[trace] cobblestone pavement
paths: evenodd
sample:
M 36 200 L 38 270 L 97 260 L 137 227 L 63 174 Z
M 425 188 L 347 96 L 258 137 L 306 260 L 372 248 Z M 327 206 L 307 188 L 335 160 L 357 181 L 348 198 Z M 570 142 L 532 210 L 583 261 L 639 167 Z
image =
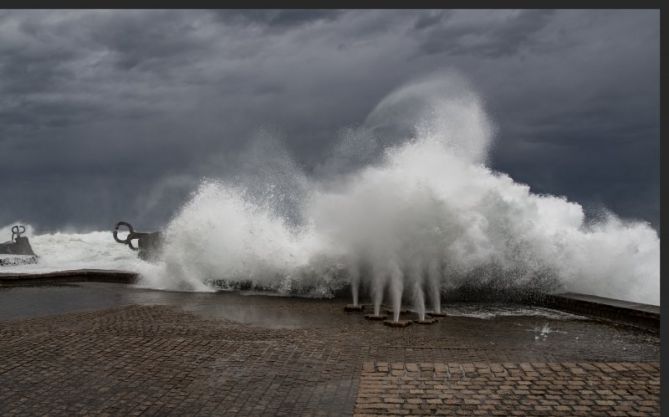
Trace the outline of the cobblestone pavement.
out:
M 363 368 L 354 417 L 380 416 L 433 415 L 455 416 L 460 415 L 527 416 L 565 415 L 582 416 L 636 416 L 659 415 L 659 363 L 653 363 L 463 363 L 411 363 L 365 362 Z
M 577 397 L 604 407 L 595 401 L 619 401 L 611 394 L 632 402 L 630 415 L 657 415 L 659 399 L 657 392 L 659 339 L 654 335 L 590 320 L 562 320 L 546 317 L 498 317 L 485 320 L 466 317 L 447 316 L 435 325 L 393 329 L 365 320 L 361 314 L 343 312 L 343 300 L 310 300 L 273 297 L 245 297 L 230 294 L 207 298 L 200 296 L 195 304 L 179 298 L 173 305 L 129 305 L 94 311 L 0 321 L 0 415 L 114 415 L 179 416 L 183 415 L 290 416 L 304 415 L 321 416 L 352 415 L 358 398 L 358 413 L 363 408 L 364 394 L 376 377 L 390 379 L 394 365 L 408 376 L 416 363 L 446 364 L 464 370 L 467 378 L 450 381 L 442 395 L 450 393 L 465 404 L 454 404 L 453 410 L 468 411 L 466 401 L 494 399 L 508 388 L 517 391 L 529 383 L 529 394 L 513 393 L 520 407 L 524 401 L 536 401 L 543 407 L 542 399 L 574 408 L 573 413 L 555 409 L 545 410 L 547 414 L 577 415 L 576 403 L 569 389 L 580 381 L 587 384 Z M 423 401 L 423 397 L 406 396 L 393 387 L 392 398 Z M 556 395 L 544 387 L 562 381 L 566 387 Z M 480 381 L 477 389 L 454 391 L 468 381 Z M 428 385 L 439 373 L 435 370 L 415 383 Z M 624 371 L 610 365 L 612 374 L 600 363 L 623 363 Z M 235 321 L 230 320 L 230 311 L 238 311 Z M 382 362 L 391 363 L 384 375 Z M 506 376 L 496 376 L 500 365 Z M 524 369 L 528 362 L 534 371 Z

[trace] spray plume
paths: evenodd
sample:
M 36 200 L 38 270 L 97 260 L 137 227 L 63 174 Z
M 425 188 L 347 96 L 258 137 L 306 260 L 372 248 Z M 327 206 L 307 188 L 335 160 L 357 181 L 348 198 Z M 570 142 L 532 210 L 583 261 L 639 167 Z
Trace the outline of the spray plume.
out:
M 596 223 L 587 222 L 581 206 L 562 197 L 533 194 L 528 187 L 486 167 L 493 130 L 479 98 L 463 80 L 452 74 L 405 85 L 382 100 L 359 128 L 348 130 L 332 157 L 320 167 L 327 174 L 320 179 L 308 178 L 285 152 L 251 151 L 246 165 L 254 174 L 238 176 L 234 183 L 206 178 L 168 226 L 163 260 L 155 265 L 129 259 L 109 240 L 96 261 L 142 272 L 142 285 L 154 288 L 205 291 L 215 285 L 246 285 L 306 296 L 330 296 L 339 288 L 350 286 L 354 304 L 369 296 L 378 315 L 384 302 L 391 303 L 396 321 L 403 302 L 411 303 L 422 319 L 428 309 L 440 313 L 442 295 L 465 287 L 498 291 L 540 291 L 569 290 L 659 305 L 659 237 L 647 223 L 623 221 L 610 213 Z M 34 236 L 35 251 L 50 254 L 45 265 L 62 265 L 46 246 L 65 247 L 63 234 Z M 87 235 L 72 235 L 72 248 L 87 240 L 101 240 L 95 233 Z M 261 159 L 270 153 L 274 161 Z
M 385 299 L 391 303 L 397 320 L 403 299 L 411 302 L 422 317 L 427 308 L 440 312 L 442 294 L 463 287 L 547 291 L 563 289 L 659 304 L 659 238 L 649 224 L 623 221 L 612 214 L 595 224 L 587 223 L 582 207 L 561 197 L 533 194 L 527 185 L 517 183 L 505 174 L 494 172 L 485 166 L 493 130 L 480 101 L 463 80 L 452 76 L 424 80 L 401 88 L 382 100 L 360 128 L 349 132 L 329 164 L 329 172 L 337 172 L 337 160 L 340 164 L 339 174 L 319 180 L 310 180 L 291 163 L 291 176 L 299 187 L 299 201 L 294 205 L 296 224 L 275 208 L 274 196 L 257 197 L 245 186 L 207 179 L 168 227 L 165 262 L 145 275 L 147 286 L 203 290 L 213 280 L 223 279 L 227 283 L 248 282 L 255 286 L 304 295 L 327 296 L 339 287 L 351 285 L 354 304 L 359 304 L 362 291 L 371 298 L 377 313 Z M 353 170 L 346 162 L 360 157 L 359 150 L 379 149 L 378 156 L 370 151 L 365 164 Z

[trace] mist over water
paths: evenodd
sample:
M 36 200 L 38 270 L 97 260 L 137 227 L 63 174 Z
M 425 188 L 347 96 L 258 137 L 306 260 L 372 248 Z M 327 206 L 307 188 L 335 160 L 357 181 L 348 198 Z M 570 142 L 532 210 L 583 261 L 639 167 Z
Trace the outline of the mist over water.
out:
M 141 285 L 163 289 L 208 290 L 214 285 L 235 287 L 242 284 L 308 296 L 331 296 L 335 290 L 350 285 L 354 304 L 370 297 L 378 314 L 383 304 L 391 305 L 397 319 L 401 305 L 412 307 L 423 317 L 426 311 L 441 311 L 441 295 L 466 287 L 492 291 L 574 291 L 659 305 L 659 237 L 647 223 L 624 221 L 607 212 L 596 222 L 587 222 L 582 206 L 559 196 L 533 194 L 527 185 L 514 182 L 508 175 L 490 170 L 486 165 L 494 130 L 478 97 L 461 78 L 451 75 L 408 84 L 382 99 L 360 127 L 347 130 L 330 158 L 319 167 L 321 176 L 306 176 L 285 152 L 249 152 L 248 167 L 262 167 L 265 175 L 241 175 L 233 182 L 205 178 L 191 199 L 167 226 L 164 260 L 153 266 L 136 260 L 131 266 L 142 271 Z M 109 237 L 108 241 L 135 256 Z

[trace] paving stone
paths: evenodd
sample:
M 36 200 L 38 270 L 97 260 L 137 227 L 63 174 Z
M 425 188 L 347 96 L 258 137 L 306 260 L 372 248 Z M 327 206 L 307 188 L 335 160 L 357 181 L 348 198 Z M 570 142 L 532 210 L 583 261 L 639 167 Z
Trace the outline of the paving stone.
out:
M 542 413 L 566 414 L 605 412 L 614 408 L 626 415 L 657 415 L 659 388 L 659 338 L 635 330 L 587 320 L 550 321 L 551 328 L 558 330 L 547 341 L 535 340 L 531 329 L 547 319 L 509 317 L 487 320 L 448 316 L 431 326 L 411 326 L 400 331 L 343 311 L 341 303 L 327 300 L 298 300 L 265 296 L 266 307 L 274 312 L 287 310 L 329 315 L 326 325 L 307 325 L 295 328 L 275 328 L 247 325 L 219 318 L 210 318 L 167 305 L 140 306 L 134 305 L 103 310 L 0 322 L 0 416 L 10 415 L 207 416 L 305 416 L 376 415 L 392 413 L 399 415 L 530 415 Z
M 546 394 L 530 395 L 531 390 L 516 388 L 533 386 L 533 382 L 507 375 L 504 379 L 491 377 L 493 369 L 509 368 L 511 364 L 489 363 L 474 363 L 475 371 L 463 377 L 458 374 L 445 377 L 449 384 L 438 384 L 440 392 L 447 400 L 430 398 L 431 387 L 436 387 L 435 381 L 443 382 L 444 375 L 425 376 L 417 373 L 407 373 L 408 377 L 399 382 L 388 370 L 388 366 L 380 367 L 365 366 L 361 372 L 360 389 L 364 390 L 369 384 L 383 383 L 393 394 L 385 399 L 388 403 L 393 398 L 403 400 L 392 414 L 376 410 L 363 410 L 368 415 L 400 415 L 408 413 L 415 415 L 505 415 L 544 416 L 578 415 L 582 412 L 592 416 L 659 416 L 659 362 L 645 363 L 619 363 L 616 367 L 612 364 L 596 363 L 586 371 L 572 363 L 523 363 L 516 364 L 525 372 L 520 378 L 533 374 L 533 369 L 539 368 L 552 370 L 542 374 L 542 379 L 550 384 L 559 381 L 570 381 L 585 377 L 590 385 L 598 388 L 593 390 L 582 390 L 579 385 L 567 384 L 561 395 L 551 395 L 549 401 Z M 628 401 L 613 397 L 611 393 L 622 388 L 639 393 L 634 401 Z M 423 364 L 397 362 L 388 364 L 395 371 L 404 366 L 407 371 Z M 363 411 L 359 399 L 354 412 L 355 416 L 361 415 Z M 499 401 L 488 400 L 492 392 L 499 392 Z M 435 364 L 435 368 L 445 368 L 445 364 Z M 461 364 L 463 368 L 471 368 L 472 364 Z M 414 404 L 426 404 L 431 407 L 418 407 Z M 626 371 L 634 371 L 633 377 Z M 450 369 L 455 364 L 447 364 Z

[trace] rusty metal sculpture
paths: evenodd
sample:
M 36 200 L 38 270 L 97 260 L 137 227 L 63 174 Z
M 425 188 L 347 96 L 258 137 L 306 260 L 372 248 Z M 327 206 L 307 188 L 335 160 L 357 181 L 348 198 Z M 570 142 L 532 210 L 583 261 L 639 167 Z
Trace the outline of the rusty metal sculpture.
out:
M 22 225 L 14 225 L 11 230 L 12 233 L 11 240 L 0 244 L 0 256 L 7 255 L 0 258 L 0 266 L 4 265 L 27 264 L 37 263 L 37 257 L 32 248 L 27 237 L 22 236 L 25 231 L 25 227 Z
M 162 232 L 135 232 L 133 226 L 127 222 L 121 221 L 116 224 L 113 232 L 113 236 L 116 242 L 128 245 L 132 250 L 138 251 L 138 255 L 142 260 L 151 261 L 158 259 L 162 250 L 163 241 Z M 124 240 L 121 240 L 118 235 L 122 227 L 127 228 L 128 230 L 128 234 Z M 132 244 L 134 240 L 137 240 L 137 245 Z

